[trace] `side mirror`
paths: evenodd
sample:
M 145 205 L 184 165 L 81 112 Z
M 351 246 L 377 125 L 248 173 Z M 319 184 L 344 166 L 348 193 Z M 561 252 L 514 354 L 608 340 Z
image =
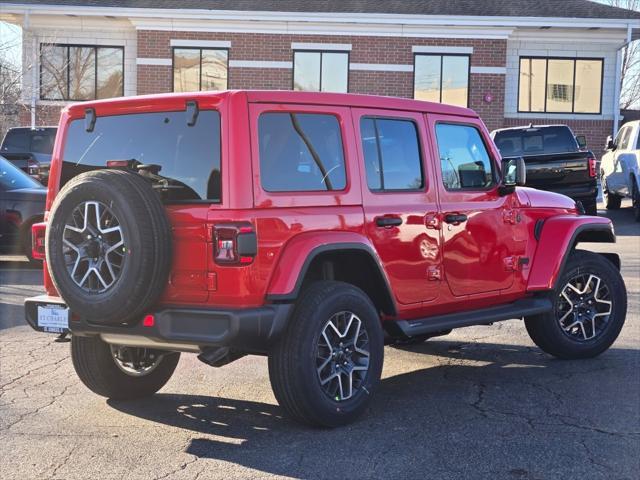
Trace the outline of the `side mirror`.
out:
M 526 165 L 523 157 L 510 157 L 502 159 L 502 180 L 499 191 L 501 195 L 509 194 L 514 192 L 516 186 L 524 186 L 526 183 Z
M 610 134 L 606 139 L 606 143 L 605 150 L 615 150 L 616 148 L 613 138 Z
M 576 135 L 576 140 L 580 149 L 583 150 L 587 148 L 587 146 L 586 137 L 583 135 L 578 135 L 577 137 Z

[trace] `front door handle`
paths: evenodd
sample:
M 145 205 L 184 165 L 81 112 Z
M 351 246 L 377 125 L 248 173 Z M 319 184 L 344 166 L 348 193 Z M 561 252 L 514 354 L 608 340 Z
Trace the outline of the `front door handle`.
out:
M 459 224 L 467 221 L 468 217 L 464 214 L 446 214 L 444 218 L 444 222 L 451 224 Z
M 384 216 L 382 217 L 377 217 L 375 220 L 377 226 L 380 227 L 388 228 L 396 226 L 400 226 L 402 224 L 402 220 L 400 217 Z

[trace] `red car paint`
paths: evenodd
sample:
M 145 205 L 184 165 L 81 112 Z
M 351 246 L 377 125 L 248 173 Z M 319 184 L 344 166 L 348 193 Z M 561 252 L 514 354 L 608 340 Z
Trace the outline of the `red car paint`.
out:
M 229 91 L 145 96 L 83 103 L 66 108 L 62 114 L 52 160 L 46 210 L 50 209 L 58 190 L 67 125 L 72 120 L 84 117 L 86 108 L 94 108 L 97 117 L 134 113 L 184 110 L 186 100 L 197 100 L 200 110 L 215 109 L 221 113 L 222 202 L 216 204 L 200 203 L 166 206 L 173 229 L 174 255 L 172 272 L 162 298 L 162 304 L 238 308 L 262 306 L 276 296 L 294 295 L 304 273 L 304 265 L 316 249 L 332 244 L 357 245 L 369 252 L 380 266 L 391 291 L 397 319 L 408 319 L 493 306 L 525 297 L 533 291 L 553 288 L 565 254 L 575 241 L 574 232 L 590 225 L 610 227 L 610 220 L 579 215 L 574 203 L 565 196 L 523 188 L 501 196 L 498 183 L 485 190 L 448 191 L 444 188 L 434 129 L 436 122 L 443 121 L 475 126 L 481 133 L 496 171 L 500 170 L 500 156 L 480 118 L 469 109 L 411 100 L 357 95 L 263 91 Z M 320 112 L 337 116 L 341 127 L 347 180 L 344 191 L 271 193 L 262 189 L 256 131 L 259 114 L 268 111 Z M 366 186 L 359 120 L 363 115 L 413 120 L 418 129 L 425 184 L 419 191 L 374 193 Z M 258 251 L 252 262 L 235 266 L 215 263 L 213 225 L 232 222 L 250 222 L 258 237 Z M 375 224 L 377 217 L 401 217 L 402 225 L 381 228 Z M 442 221 L 447 214 L 465 214 L 469 220 L 455 225 Z M 57 295 L 45 266 L 45 287 L 48 295 Z M 539 240 L 535 233 L 540 221 L 545 223 Z

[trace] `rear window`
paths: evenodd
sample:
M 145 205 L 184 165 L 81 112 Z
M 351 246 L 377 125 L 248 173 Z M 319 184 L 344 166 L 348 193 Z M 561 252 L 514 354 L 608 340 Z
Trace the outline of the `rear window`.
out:
M 220 114 L 216 111 L 204 110 L 199 113 L 195 125 L 189 126 L 186 112 L 164 112 L 98 117 L 93 131 L 86 132 L 84 119 L 74 120 L 69 124 L 63 158 L 62 184 L 82 172 L 105 168 L 108 160 L 134 160 L 142 164 L 152 164 L 160 167 L 154 186 L 162 192 L 163 199 L 167 201 L 203 201 L 220 202 L 221 196 L 220 163 Z
M 564 127 L 546 127 L 544 128 L 532 128 L 520 130 L 508 130 L 497 132 L 494 138 L 495 143 L 500 152 L 503 157 L 538 155 L 561 153 L 573 153 L 578 151 L 578 145 L 573 135 L 569 129 Z
M 11 130 L 7 132 L 2 145 L 2 151 L 21 152 L 29 152 L 29 138 L 27 130 Z
M 52 154 L 54 144 L 55 136 L 55 131 L 51 132 L 50 131 L 41 133 L 39 132 L 32 134 L 31 139 L 31 147 L 30 152 L 45 154 Z
M 271 192 L 331 191 L 342 190 L 346 187 L 346 174 L 342 139 L 339 121 L 334 115 L 285 112 L 261 113 L 258 123 L 261 184 L 264 190 Z

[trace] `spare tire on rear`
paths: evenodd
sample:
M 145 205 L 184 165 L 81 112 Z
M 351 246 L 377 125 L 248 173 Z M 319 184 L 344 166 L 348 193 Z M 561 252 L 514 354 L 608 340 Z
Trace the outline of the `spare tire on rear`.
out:
M 171 265 L 172 248 L 171 227 L 160 199 L 149 182 L 136 173 L 117 170 L 99 170 L 81 174 L 69 181 L 57 195 L 50 212 L 45 245 L 48 270 L 56 288 L 73 313 L 92 323 L 105 324 L 135 323 L 159 298 L 167 283 Z

